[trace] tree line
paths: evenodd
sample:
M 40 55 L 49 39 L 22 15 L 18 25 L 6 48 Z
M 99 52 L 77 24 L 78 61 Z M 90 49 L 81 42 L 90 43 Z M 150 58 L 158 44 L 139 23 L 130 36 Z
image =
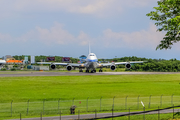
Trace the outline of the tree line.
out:
M 121 62 L 138 61 L 146 61 L 143 63 L 135 64 L 131 64 L 131 69 L 126 69 L 126 71 L 146 71 L 153 72 L 151 71 L 164 72 L 179 72 L 180 70 L 180 60 L 174 59 L 167 60 L 163 59 L 153 59 L 149 58 L 151 59 L 136 57 L 137 56 L 133 56 L 131 57 L 124 57 L 120 58 L 106 59 L 105 61 Z M 118 68 L 124 68 L 124 65 L 118 65 Z
M 180 71 L 180 61 L 175 59 L 165 60 L 158 59 L 160 60 L 154 59 L 148 59 L 147 62 L 146 62 L 142 64 L 135 64 L 131 66 L 133 67 L 129 70 L 127 71 L 151 71 L 166 72 L 176 72 Z
M 132 64 L 132 66 L 130 70 L 126 69 L 126 71 L 151 71 L 168 72 L 176 72 L 180 71 L 180 60 L 174 59 L 167 60 L 163 59 L 154 59 L 142 58 L 134 56 L 130 57 L 125 57 L 109 59 L 100 59 L 97 61 L 106 62 L 120 62 L 137 61 L 145 61 L 144 63 L 136 64 Z M 39 56 L 35 56 L 35 62 L 40 62 L 44 59 L 45 59 L 45 61 L 48 56 L 41 55 Z M 62 62 L 62 56 L 53 56 L 55 57 L 55 61 L 53 62 Z M 78 58 L 74 58 L 70 57 L 70 62 L 74 63 L 78 63 L 79 59 Z M 20 56 L 16 56 L 12 56 L 17 60 L 19 60 L 24 59 L 24 55 Z M 116 67 L 120 68 L 124 68 L 126 66 L 122 65 L 119 65 Z M 30 56 L 28 56 L 29 62 L 30 60 Z
M 41 55 L 39 56 L 35 56 L 35 62 L 39 62 L 46 61 L 47 57 L 48 57 L 50 56 Z M 17 60 L 24 60 L 25 55 L 20 55 L 22 56 L 14 55 L 16 56 L 12 56 Z M 53 62 L 62 62 L 62 58 L 64 57 L 61 56 L 52 56 L 55 57 L 55 61 Z M 70 62 L 75 63 L 76 63 L 80 60 L 78 58 L 74 58 L 70 57 Z M 28 56 L 28 61 L 32 60 L 31 59 L 31 56 Z

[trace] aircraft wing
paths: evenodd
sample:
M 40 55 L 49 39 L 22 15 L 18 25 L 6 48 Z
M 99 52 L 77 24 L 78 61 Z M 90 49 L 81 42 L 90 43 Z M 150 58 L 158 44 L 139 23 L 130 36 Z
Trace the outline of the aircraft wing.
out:
M 116 62 L 113 64 L 117 65 L 131 63 L 129 64 L 140 63 L 144 63 L 146 61 L 131 61 L 129 62 Z
M 84 64 L 79 63 L 81 64 L 75 63 L 58 63 L 44 62 L 37 62 L 37 64 L 47 64 L 51 65 L 52 64 L 57 65 L 66 66 L 71 65 L 73 67 L 84 67 Z
M 37 64 L 53 64 L 50 62 L 37 62 Z
M 100 64 L 104 67 L 114 65 L 126 64 L 130 63 L 128 64 L 140 63 L 144 63 L 146 61 L 132 61 L 130 62 L 120 62 L 106 63 L 105 63 Z

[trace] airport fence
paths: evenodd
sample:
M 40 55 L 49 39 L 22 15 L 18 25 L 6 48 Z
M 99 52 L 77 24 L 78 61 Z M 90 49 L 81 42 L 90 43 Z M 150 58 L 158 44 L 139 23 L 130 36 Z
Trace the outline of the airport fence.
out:
M 147 109 L 145 110 L 150 110 L 155 109 L 159 106 L 160 109 L 163 108 L 175 106 L 180 105 L 180 96 L 173 96 L 175 95 L 167 96 L 162 96 L 164 95 L 158 96 L 151 96 L 151 95 L 148 97 L 143 97 L 139 96 L 135 97 L 131 97 L 127 96 L 123 98 L 117 98 L 114 96 L 113 98 L 109 99 L 101 97 L 98 99 L 91 99 L 89 98 L 80 100 L 80 99 L 73 98 L 72 100 L 67 100 L 60 98 L 62 99 L 50 100 L 46 99 L 39 101 L 33 100 L 29 100 L 22 102 L 17 102 L 12 100 L 11 102 L 7 103 L 0 103 L 0 116 L 1 118 L 6 117 L 14 117 L 19 116 L 20 112 L 22 116 L 39 116 L 41 112 L 42 114 L 43 115 L 59 115 L 60 112 L 63 115 L 70 114 L 70 108 L 72 105 L 76 105 L 75 114 L 78 114 L 78 111 L 81 111 L 81 113 L 94 113 L 96 110 L 98 113 L 103 112 L 111 112 L 112 110 L 115 112 L 126 112 L 130 109 L 132 111 L 143 111 L 145 107 Z
M 62 116 L 60 111 L 59 116 L 53 117 L 45 117 L 45 119 L 62 120 L 96 120 L 96 119 L 103 120 L 137 120 L 179 120 L 180 118 L 180 114 L 179 109 L 175 109 L 180 107 L 180 104 L 179 106 L 175 106 L 173 105 L 172 107 L 162 108 L 160 109 L 158 105 L 158 109 L 150 110 L 146 110 L 145 112 L 145 106 L 143 111 L 139 111 L 131 112 L 129 107 L 129 109 L 128 112 L 116 112 L 115 114 L 113 108 L 111 113 L 99 113 L 95 110 L 93 115 L 92 113 L 87 115 L 86 114 L 82 115 L 79 109 L 77 115 L 67 116 Z M 44 118 L 44 117 L 41 112 L 40 115 L 40 117 L 32 118 L 35 120 L 43 120 Z M 29 120 L 29 117 L 28 119 L 22 118 L 25 117 L 20 114 L 19 119 L 15 119 L 18 120 Z

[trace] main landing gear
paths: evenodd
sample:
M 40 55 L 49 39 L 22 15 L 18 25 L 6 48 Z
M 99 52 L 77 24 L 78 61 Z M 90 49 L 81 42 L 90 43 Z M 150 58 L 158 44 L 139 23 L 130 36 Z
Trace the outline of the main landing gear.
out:
M 91 70 L 91 73 L 96 73 L 96 70 Z
M 86 70 L 86 73 L 92 72 L 90 73 L 96 73 L 96 70 L 92 70 L 90 71 L 91 70 Z
M 86 70 L 86 73 L 89 73 L 89 70 Z
M 79 72 L 83 72 L 82 68 L 81 70 L 80 68 Z
M 93 70 L 89 71 L 91 70 L 86 70 L 86 73 L 92 72 L 90 73 L 96 73 L 96 70 Z M 104 71 L 100 69 L 99 72 L 103 72 Z

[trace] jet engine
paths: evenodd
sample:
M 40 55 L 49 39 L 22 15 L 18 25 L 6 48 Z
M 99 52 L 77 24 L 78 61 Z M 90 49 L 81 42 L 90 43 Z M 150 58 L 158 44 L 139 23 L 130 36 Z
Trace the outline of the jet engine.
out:
M 112 65 L 110 66 L 111 70 L 115 70 L 116 68 L 116 66 L 114 65 Z
M 51 69 L 55 69 L 56 67 L 56 65 L 55 64 L 51 64 L 50 68 L 51 66 Z
M 65 68 L 69 71 L 73 70 L 72 69 L 72 66 L 69 65 Z
M 131 67 L 131 64 L 130 63 L 126 63 L 125 67 L 128 69 L 132 68 Z

